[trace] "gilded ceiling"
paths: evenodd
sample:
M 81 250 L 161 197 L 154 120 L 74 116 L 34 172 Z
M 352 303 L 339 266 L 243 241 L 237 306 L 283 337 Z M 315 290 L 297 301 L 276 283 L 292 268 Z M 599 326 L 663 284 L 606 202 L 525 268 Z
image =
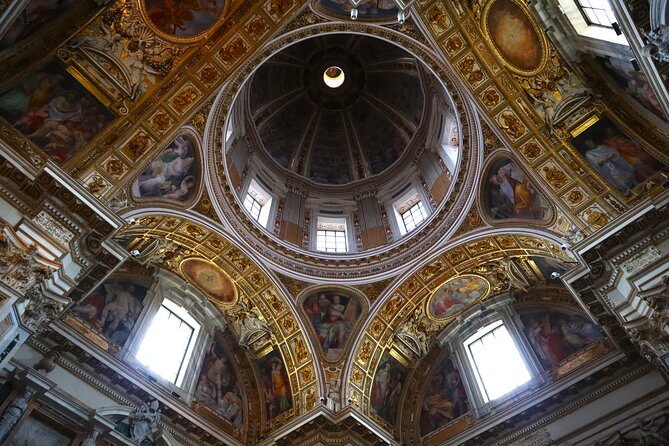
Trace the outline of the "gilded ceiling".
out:
M 407 417 L 418 414 L 423 387 L 405 392 L 405 412 L 383 412 L 374 393 L 376 374 L 386 366 L 408 384 L 420 379 L 416 364 L 449 370 L 439 335 L 489 298 L 519 290 L 546 289 L 570 311 L 576 312 L 558 285 L 541 275 L 541 262 L 571 262 L 559 245 L 578 233 L 591 234 L 651 193 L 666 179 L 668 128 L 637 113 L 634 97 L 610 105 L 601 89 L 577 67 L 568 65 L 519 0 L 416 1 L 405 24 L 397 24 L 393 1 L 364 2 L 354 23 L 342 1 L 236 0 L 169 2 L 158 0 L 120 0 L 51 8 L 33 28 L 11 29 L 0 42 L 0 145 L 31 170 L 57 165 L 120 216 L 132 221 L 116 237 L 129 249 L 141 253 L 136 262 L 179 275 L 208 297 L 220 316 L 220 327 L 231 327 L 219 349 L 233 349 L 237 369 L 249 372 L 242 392 L 250 410 L 243 419 L 216 416 L 202 401 L 191 408 L 241 443 L 254 444 L 260 434 L 275 430 L 319 407 L 319 397 L 333 391 L 392 437 L 421 438 Z M 428 99 L 441 94 L 442 86 L 458 129 L 459 163 L 441 200 L 434 200 L 430 220 L 413 234 L 360 252 L 324 257 L 251 222 L 242 207 L 223 142 L 236 102 L 242 98 L 265 149 L 277 164 L 304 177 L 289 186 L 308 198 L 312 183 L 339 184 L 388 173 L 388 182 L 415 168 L 416 158 L 401 154 L 431 115 L 422 116 Z M 312 59 L 335 48 L 350 50 L 367 80 L 364 106 L 314 101 L 302 78 Z M 119 356 L 120 343 L 75 314 L 65 321 L 111 357 Z M 347 328 L 335 331 L 319 317 L 323 302 L 346 313 Z M 288 391 L 273 389 L 276 405 L 269 404 L 262 378 L 282 370 Z M 454 307 L 443 304 L 448 287 L 468 288 L 468 299 Z M 463 418 L 435 437 L 444 440 L 468 428 L 475 420 Z M 312 119 L 322 119 L 311 147 L 301 147 Z M 397 327 L 420 334 L 421 344 L 403 343 Z M 145 273 L 129 268 L 118 284 L 131 277 L 151 288 Z M 372 182 L 350 193 L 350 201 L 384 186 Z M 352 147 L 357 145 L 371 167 L 358 169 Z M 348 147 L 349 158 L 337 157 L 331 146 Z M 611 165 L 609 150 L 616 150 L 621 161 Z M 328 177 L 330 171 L 346 172 L 342 178 Z M 353 131 L 356 142 L 341 136 Z M 202 274 L 216 281 L 204 285 Z M 243 321 L 256 320 L 250 330 Z

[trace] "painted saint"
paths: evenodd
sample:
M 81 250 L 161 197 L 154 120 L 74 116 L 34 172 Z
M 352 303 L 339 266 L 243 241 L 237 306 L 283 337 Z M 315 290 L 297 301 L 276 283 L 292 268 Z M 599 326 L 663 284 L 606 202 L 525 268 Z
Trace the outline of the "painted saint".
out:
M 426 435 L 436 430 L 469 411 L 469 401 L 459 372 L 448 354 L 429 377 L 427 386 L 422 400 L 420 424 L 421 434 Z
M 605 115 L 598 121 L 572 140 L 573 144 L 585 158 L 592 168 L 616 189 L 625 194 L 635 187 L 648 179 L 665 166 L 642 148 L 640 144 L 630 138 Z
M 569 357 L 604 337 L 600 329 L 592 322 L 582 316 L 562 310 L 554 309 L 520 309 L 518 312 L 525 328 L 525 333 L 534 351 L 544 368 L 548 370 Z
M 133 184 L 132 188 L 133 196 L 137 198 L 148 198 L 155 197 L 183 202 L 188 200 L 195 194 L 200 175 L 199 164 L 197 163 L 193 141 L 188 135 L 180 135 L 165 149 L 158 159 L 151 162 L 140 176 Z
M 500 220 L 514 218 L 522 219 L 541 220 L 547 217 L 550 209 L 546 200 L 535 188 L 524 173 L 518 167 L 514 161 L 505 157 L 494 162 L 488 171 L 486 184 L 484 188 L 487 209 L 493 219 Z
M 214 340 L 204 358 L 196 388 L 195 397 L 199 402 L 241 429 L 243 425 L 243 400 L 236 371 L 224 344 L 222 331 L 215 331 Z
M 360 316 L 362 308 L 357 299 L 340 292 L 320 292 L 310 296 L 303 302 L 303 307 L 316 332 L 320 344 L 328 360 L 335 360 L 343 351 L 353 327 Z
M 387 352 L 385 352 L 382 357 L 376 372 L 372 386 L 371 405 L 375 413 L 389 423 L 395 425 L 401 397 L 403 384 L 408 372 L 407 368 L 400 363 Z
M 292 398 L 289 380 L 285 368 L 283 361 L 279 352 L 274 350 L 256 362 L 261 375 L 265 396 L 268 419 L 274 418 L 292 408 Z
M 149 289 L 147 285 L 138 283 L 132 280 L 120 279 L 110 279 L 96 289 L 71 310 L 76 316 L 89 324 L 105 337 L 118 345 L 123 346 L 129 337 L 136 322 L 144 307 L 144 301 Z

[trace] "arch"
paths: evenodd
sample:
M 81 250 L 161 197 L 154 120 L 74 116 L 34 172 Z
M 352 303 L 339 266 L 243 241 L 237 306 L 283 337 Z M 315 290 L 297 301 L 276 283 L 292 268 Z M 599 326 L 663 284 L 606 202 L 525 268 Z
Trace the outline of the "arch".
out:
M 396 281 L 375 303 L 347 362 L 345 380 L 347 386 L 344 392 L 364 414 L 371 414 L 369 396 L 377 366 L 383 353 L 389 350 L 393 343 L 394 332 L 401 324 L 410 319 L 417 309 L 424 308 L 429 297 L 439 286 L 451 277 L 470 272 L 482 275 L 491 282 L 492 296 L 509 288 L 509 277 L 500 277 L 498 265 L 502 260 L 519 256 L 540 255 L 570 261 L 571 257 L 561 248 L 562 240 L 556 235 L 545 230 L 510 228 L 494 228 L 484 230 L 447 243 L 434 255 L 418 264 Z M 434 323 L 429 328 L 436 333 L 442 331 L 449 323 L 450 319 L 442 323 Z M 395 427 L 385 424 L 390 431 Z
M 285 291 L 263 265 L 254 262 L 234 239 L 216 225 L 190 215 L 188 211 L 163 210 L 159 213 L 153 210 L 136 209 L 128 213 L 136 219 L 136 224 L 127 227 L 119 236 L 130 241 L 127 249 L 136 249 L 140 251 L 154 239 L 164 239 L 176 244 L 179 248 L 166 253 L 160 263 L 164 268 L 179 273 L 178 266 L 184 258 L 195 256 L 204 257 L 227 271 L 238 288 L 240 300 L 247 302 L 260 312 L 272 331 L 270 346 L 279 353 L 283 359 L 290 381 L 295 410 L 280 419 L 284 422 L 313 408 L 324 391 L 322 374 L 317 365 L 315 349 L 297 310 Z M 263 423 L 268 422 L 265 411 L 258 407 L 258 413 L 262 414 Z M 262 389 L 262 383 L 255 374 L 256 389 Z

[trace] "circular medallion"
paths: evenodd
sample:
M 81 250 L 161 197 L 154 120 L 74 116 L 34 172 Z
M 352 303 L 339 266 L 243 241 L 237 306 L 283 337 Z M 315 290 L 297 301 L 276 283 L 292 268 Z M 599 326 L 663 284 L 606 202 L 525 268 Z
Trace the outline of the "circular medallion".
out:
M 181 263 L 180 268 L 181 272 L 191 283 L 217 303 L 224 304 L 231 304 L 235 302 L 237 297 L 237 291 L 235 286 L 231 279 L 221 268 L 202 259 L 192 258 L 186 260 Z
M 488 281 L 481 276 L 473 275 L 464 275 L 449 280 L 439 287 L 432 295 L 428 301 L 428 315 L 434 318 L 441 319 L 446 319 L 451 318 L 470 307 L 473 304 L 485 298 L 490 293 L 490 285 Z
M 492 44 L 493 51 L 500 60 L 515 73 L 528 76 L 536 74 L 544 67 L 547 57 L 546 40 L 524 7 L 517 0 L 498 0 L 488 3 L 482 15 L 482 27 L 486 37 Z

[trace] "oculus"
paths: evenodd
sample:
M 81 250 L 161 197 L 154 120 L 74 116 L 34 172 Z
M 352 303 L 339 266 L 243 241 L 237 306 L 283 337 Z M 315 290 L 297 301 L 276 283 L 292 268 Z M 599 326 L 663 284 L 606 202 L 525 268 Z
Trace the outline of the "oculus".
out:
M 201 291 L 211 298 L 215 302 L 221 304 L 231 304 L 235 302 L 237 297 L 237 291 L 235 286 L 229 277 L 221 268 L 202 259 L 193 258 L 187 259 L 181 263 L 180 268 L 183 275 L 194 285 Z
M 335 66 L 331 66 L 326 69 L 323 75 L 323 80 L 327 87 L 335 89 L 338 88 L 344 83 L 345 79 L 345 74 L 343 70 L 339 67 Z
M 490 291 L 490 285 L 488 281 L 482 277 L 475 275 L 464 275 L 452 279 L 446 282 L 435 291 L 428 302 L 428 315 L 434 318 L 440 319 L 444 319 L 452 317 L 468 308 L 474 303 L 483 299 L 487 296 Z

